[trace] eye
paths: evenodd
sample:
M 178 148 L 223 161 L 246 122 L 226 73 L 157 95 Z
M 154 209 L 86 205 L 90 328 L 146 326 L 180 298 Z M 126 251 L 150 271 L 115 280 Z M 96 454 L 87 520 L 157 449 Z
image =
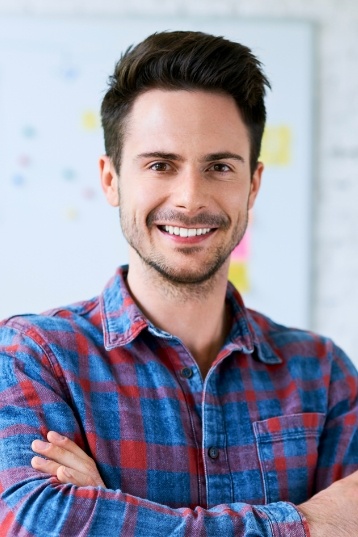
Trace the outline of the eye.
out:
M 170 170 L 170 167 L 168 163 L 164 162 L 155 162 L 155 163 L 151 165 L 149 169 L 160 172 L 165 172 Z
M 228 172 L 232 170 L 231 169 L 227 164 L 221 163 L 215 163 L 208 169 L 211 171 L 222 173 Z

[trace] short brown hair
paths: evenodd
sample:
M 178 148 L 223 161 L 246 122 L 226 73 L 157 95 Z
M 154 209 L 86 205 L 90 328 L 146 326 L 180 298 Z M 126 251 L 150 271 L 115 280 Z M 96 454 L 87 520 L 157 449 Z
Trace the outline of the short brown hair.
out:
M 270 84 L 264 73 L 260 62 L 246 46 L 225 39 L 200 32 L 182 31 L 154 33 L 134 47 L 129 47 L 116 64 L 114 73 L 109 79 L 109 88 L 102 102 L 101 112 L 106 154 L 111 157 L 117 171 L 119 172 L 126 118 L 136 97 L 147 90 L 157 88 L 168 90 L 204 90 L 228 94 L 234 98 L 249 132 L 250 138 L 250 161 L 251 173 L 255 170 L 260 152 L 262 137 L 266 119 L 266 111 L 264 101 L 266 89 Z

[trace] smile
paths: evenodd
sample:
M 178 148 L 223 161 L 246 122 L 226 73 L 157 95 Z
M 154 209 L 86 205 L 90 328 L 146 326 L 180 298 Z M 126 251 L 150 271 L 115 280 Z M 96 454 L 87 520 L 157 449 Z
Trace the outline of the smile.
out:
M 166 226 L 161 226 L 163 230 L 171 235 L 174 235 L 182 237 L 193 237 L 201 235 L 205 235 L 209 233 L 213 229 L 209 228 L 186 228 L 182 227 L 172 226 L 164 225 Z

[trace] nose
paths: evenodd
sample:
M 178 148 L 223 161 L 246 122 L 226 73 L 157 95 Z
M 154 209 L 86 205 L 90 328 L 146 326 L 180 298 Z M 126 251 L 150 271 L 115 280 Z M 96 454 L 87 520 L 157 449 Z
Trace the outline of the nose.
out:
M 191 167 L 184 170 L 177 176 L 177 182 L 174 194 L 174 205 L 178 208 L 183 209 L 187 212 L 194 213 L 207 207 L 208 203 L 208 184 L 200 170 Z

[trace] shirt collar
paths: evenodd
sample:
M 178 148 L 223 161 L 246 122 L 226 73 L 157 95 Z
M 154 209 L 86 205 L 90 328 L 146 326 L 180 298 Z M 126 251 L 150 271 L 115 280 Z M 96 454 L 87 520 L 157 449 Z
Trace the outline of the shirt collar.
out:
M 171 338 L 171 335 L 153 326 L 137 306 L 129 292 L 126 283 L 126 279 L 129 267 L 126 265 L 118 268 L 114 276 L 108 283 L 100 297 L 100 302 L 105 350 L 110 350 L 116 347 L 126 345 L 132 341 L 146 328 L 157 335 L 162 337 Z M 239 350 L 246 353 L 252 353 L 256 349 L 258 359 L 267 364 L 281 363 L 281 359 L 274 353 L 264 337 L 262 330 L 252 317 L 246 308 L 240 295 L 229 281 L 227 289 L 226 301 L 231 308 L 233 321 L 226 345 L 231 350 Z
M 110 350 L 118 346 L 122 346 L 132 341 L 142 330 L 148 326 L 149 322 L 145 317 L 134 301 L 130 294 L 125 281 L 128 273 L 128 266 L 126 265 L 118 268 L 113 278 L 109 281 L 100 297 L 100 304 L 103 330 L 104 334 L 104 343 L 106 350 Z
M 229 337 L 231 344 L 239 350 L 248 353 L 255 353 L 258 359 L 264 363 L 269 364 L 277 364 L 282 362 L 281 358 L 276 355 L 267 340 L 267 335 L 261 327 L 255 320 L 251 314 L 250 310 L 245 307 L 242 297 L 235 287 L 228 281 L 226 300 L 231 308 L 233 319 L 232 328 Z

